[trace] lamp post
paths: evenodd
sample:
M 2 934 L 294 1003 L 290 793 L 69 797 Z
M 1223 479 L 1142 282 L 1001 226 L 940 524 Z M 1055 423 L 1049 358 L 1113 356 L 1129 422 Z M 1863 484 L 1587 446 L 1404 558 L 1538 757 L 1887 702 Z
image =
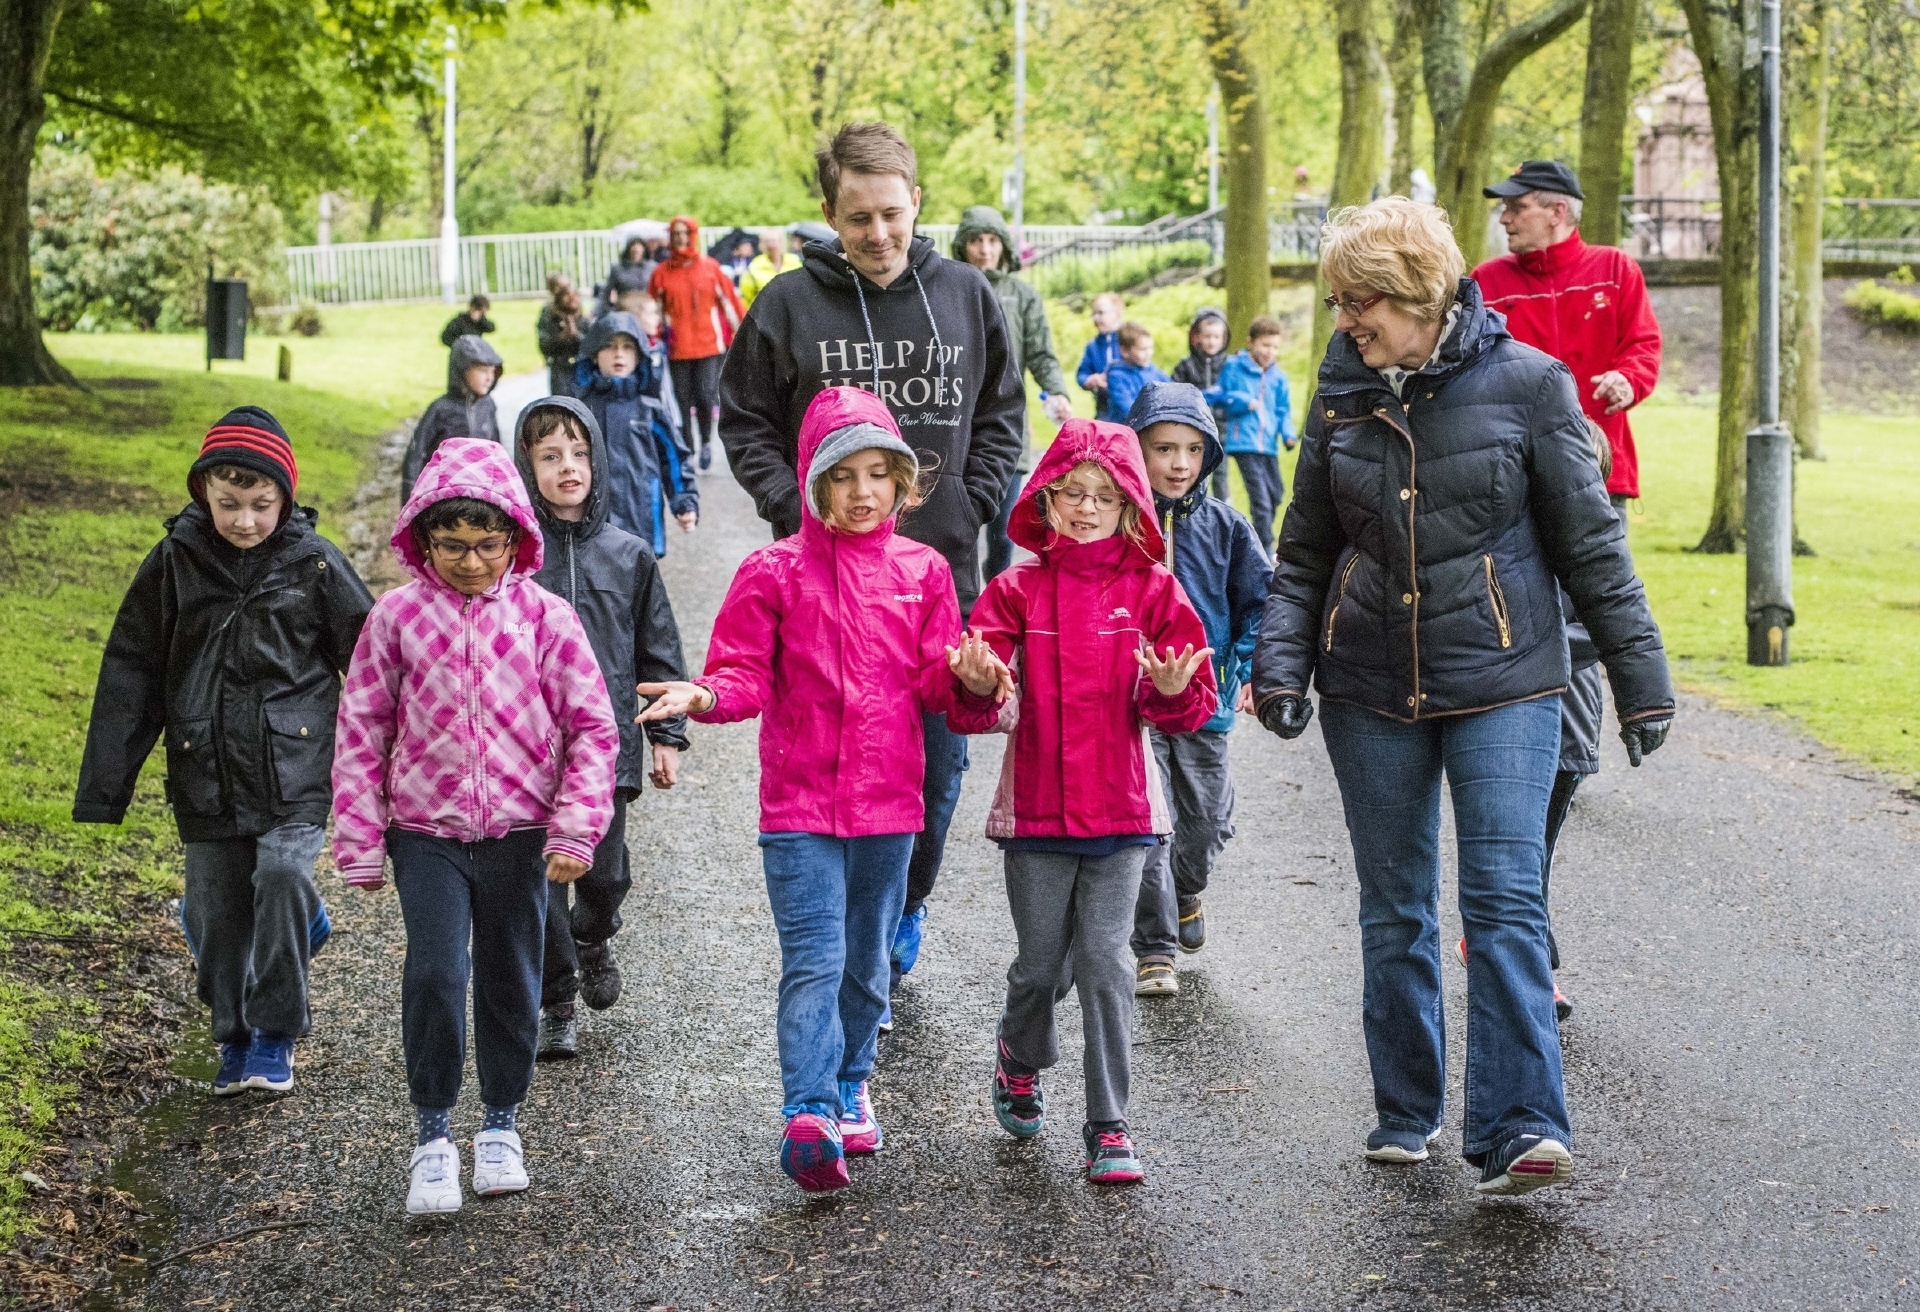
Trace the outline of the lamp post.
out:
M 450 305 L 457 303 L 459 274 L 459 230 L 455 210 L 456 44 L 455 27 L 448 25 L 445 43 L 445 92 L 443 140 L 443 217 L 440 253 L 440 275 L 444 301 Z
M 1789 662 L 1788 633 L 1795 620 L 1792 598 L 1792 521 L 1793 441 L 1787 428 L 1780 422 L 1779 327 L 1780 196 L 1779 191 L 1781 22 L 1779 0 L 1761 0 L 1760 13 L 1759 244 L 1756 392 L 1758 424 L 1746 436 L 1746 612 L 1748 627 L 1748 664 L 1758 666 L 1785 666 Z

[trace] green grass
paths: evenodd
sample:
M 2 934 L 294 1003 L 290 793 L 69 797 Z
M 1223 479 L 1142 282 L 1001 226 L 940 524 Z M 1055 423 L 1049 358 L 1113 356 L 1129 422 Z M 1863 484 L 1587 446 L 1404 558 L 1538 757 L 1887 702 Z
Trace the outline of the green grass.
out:
M 16 1235 L 26 1216 L 20 1170 L 29 1166 L 53 1120 L 73 1101 L 106 1012 L 144 1005 L 138 982 L 45 970 L 22 935 L 127 934 L 179 888 L 179 847 L 160 792 L 158 758 L 150 764 L 124 827 L 76 826 L 68 820 L 104 640 L 135 566 L 163 533 L 160 521 L 185 503 L 184 474 L 209 423 L 236 404 L 261 403 L 273 410 L 290 432 L 301 467 L 300 500 L 321 507 L 323 528 L 342 529 L 339 513 L 361 478 L 364 458 L 396 416 L 390 405 L 223 373 L 179 372 L 119 358 L 109 364 L 64 350 L 65 361 L 94 390 L 0 389 L 0 607 L 9 619 L 0 629 L 0 1094 L 15 1113 L 0 1122 L 0 1245 Z M 162 361 L 175 339 L 140 337 Z

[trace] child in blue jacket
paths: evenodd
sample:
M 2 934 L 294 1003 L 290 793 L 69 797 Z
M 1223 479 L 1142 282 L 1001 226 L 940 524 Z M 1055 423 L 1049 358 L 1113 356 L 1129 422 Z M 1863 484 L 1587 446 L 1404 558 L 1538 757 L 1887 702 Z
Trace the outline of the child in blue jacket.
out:
M 1214 655 L 1219 700 L 1217 712 L 1199 731 L 1173 737 L 1149 730 L 1174 823 L 1170 840 L 1148 851 L 1137 904 L 1132 946 L 1137 965 L 1136 995 L 1149 996 L 1178 993 L 1173 951 L 1198 952 L 1206 940 L 1202 897 L 1217 858 L 1232 833 L 1233 794 L 1227 747 L 1238 706 L 1246 702 L 1247 677 L 1267 598 L 1269 566 L 1246 519 L 1232 506 L 1207 494 L 1207 477 L 1225 460 L 1212 415 L 1201 390 L 1187 383 L 1148 383 L 1134 402 L 1126 422 L 1139 434 L 1160 526 L 1171 547 L 1169 565 L 1201 619 Z
M 667 554 L 667 522 L 669 515 L 688 533 L 697 523 L 700 496 L 659 398 L 665 375 L 657 372 L 647 350 L 648 336 L 633 313 L 615 310 L 596 319 L 583 336 L 576 375 L 579 399 L 585 403 L 604 436 L 609 474 L 607 493 L 611 523 L 644 541 L 657 559 Z
M 1077 383 L 1092 395 L 1098 416 L 1104 415 L 1107 407 L 1108 385 L 1107 373 L 1112 366 L 1121 362 L 1120 348 L 1117 331 L 1124 316 L 1124 302 L 1117 293 L 1103 292 L 1095 297 L 1090 308 L 1095 334 L 1085 347 L 1076 374 Z
M 1284 486 L 1278 458 L 1281 445 L 1291 451 L 1297 442 L 1291 420 L 1288 382 L 1277 361 L 1282 330 L 1278 321 L 1263 314 L 1249 324 L 1247 348 L 1226 360 L 1217 385 L 1205 393 L 1206 400 L 1227 416 L 1224 450 L 1235 459 L 1248 493 L 1252 524 L 1263 551 L 1272 556 L 1274 519 L 1284 500 Z
M 1150 383 L 1171 381 L 1153 362 L 1153 339 L 1150 331 L 1139 323 L 1130 321 L 1121 325 L 1117 334 L 1122 357 L 1107 370 L 1108 394 L 1097 417 L 1108 422 L 1124 424 L 1136 397 Z

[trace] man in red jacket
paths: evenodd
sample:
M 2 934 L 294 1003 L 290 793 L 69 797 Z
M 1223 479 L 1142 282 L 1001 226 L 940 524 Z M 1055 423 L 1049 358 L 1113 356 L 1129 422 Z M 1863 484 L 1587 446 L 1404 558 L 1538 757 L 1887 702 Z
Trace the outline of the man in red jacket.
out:
M 1510 178 L 1484 189 L 1484 196 L 1504 201 L 1500 221 L 1508 236 L 1510 254 L 1483 263 L 1473 271 L 1488 307 L 1504 313 L 1512 336 L 1566 363 L 1573 372 L 1584 412 L 1605 432 L 1613 451 L 1613 469 L 1607 487 L 1617 507 L 1639 495 L 1637 455 L 1626 411 L 1653 391 L 1660 370 L 1661 336 L 1637 262 L 1616 247 L 1587 246 L 1578 233 L 1583 195 L 1573 170 L 1554 161 L 1526 161 Z

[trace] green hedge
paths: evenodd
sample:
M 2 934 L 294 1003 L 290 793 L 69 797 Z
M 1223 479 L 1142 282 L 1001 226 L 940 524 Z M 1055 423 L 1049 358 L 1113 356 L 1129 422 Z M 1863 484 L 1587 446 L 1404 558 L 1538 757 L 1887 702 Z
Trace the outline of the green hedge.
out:
M 1846 294 L 1845 304 L 1867 322 L 1908 334 L 1920 333 L 1920 296 L 1902 292 L 1871 281 L 1862 281 Z M 1910 272 L 1905 280 L 1896 276 L 1895 281 L 1912 281 Z

